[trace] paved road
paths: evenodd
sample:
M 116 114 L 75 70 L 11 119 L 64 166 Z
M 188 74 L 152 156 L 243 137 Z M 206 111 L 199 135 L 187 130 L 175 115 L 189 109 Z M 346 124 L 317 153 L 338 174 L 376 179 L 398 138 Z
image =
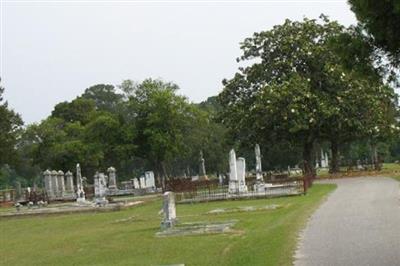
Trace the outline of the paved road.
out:
M 400 265 L 400 196 L 399 183 L 389 178 L 375 177 L 334 180 L 330 182 L 338 183 L 338 187 L 312 216 L 304 232 L 297 252 L 295 265 L 299 266 L 308 265 L 306 266 L 339 265 L 343 266 L 352 265 L 374 265 L 378 266 L 393 265 Z

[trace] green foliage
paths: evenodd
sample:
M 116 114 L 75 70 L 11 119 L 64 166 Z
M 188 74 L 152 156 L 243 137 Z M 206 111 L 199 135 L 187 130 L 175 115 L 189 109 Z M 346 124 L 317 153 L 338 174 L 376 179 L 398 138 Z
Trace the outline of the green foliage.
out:
M 118 110 L 120 104 L 122 103 L 123 95 L 117 93 L 113 85 L 98 84 L 90 87 L 86 89 L 84 93 L 82 94 L 82 98 L 93 100 L 97 109 L 100 110 L 109 112 L 114 113 Z
M 85 124 L 89 122 L 93 113 L 95 110 L 95 101 L 91 99 L 87 99 L 79 97 L 69 103 L 68 102 L 64 102 L 57 104 L 52 112 L 52 117 L 61 119 L 68 123 L 75 122 L 80 122 L 81 124 Z
M 177 94 L 178 85 L 158 80 L 147 79 L 140 83 L 127 80 L 119 87 L 125 94 L 118 94 L 112 85 L 96 85 L 86 89 L 83 95 L 69 102 L 64 102 L 56 105 L 51 116 L 39 123 L 30 125 L 24 131 L 19 142 L 18 147 L 20 157 L 23 161 L 23 165 L 19 166 L 29 176 L 36 176 L 46 169 L 52 169 L 73 170 L 78 162 L 82 165 L 83 172 L 90 180 L 96 171 L 104 171 L 110 166 L 116 167 L 118 172 L 119 180 L 137 177 L 145 171 L 154 170 L 158 176 L 180 176 L 184 173 L 191 174 L 197 173 L 199 151 L 203 150 L 207 165 L 207 170 L 214 172 L 225 171 L 227 164 L 226 160 L 228 149 L 224 146 L 225 132 L 224 128 L 213 120 L 215 113 L 207 110 L 203 110 L 183 97 Z
M 18 153 L 16 148 L 17 140 L 20 134 L 23 123 L 19 115 L 12 110 L 8 107 L 8 103 L 3 99 L 4 87 L 3 89 L 0 84 L 0 167 L 4 167 L 15 166 L 18 162 Z M 7 171 L 0 171 L 0 187 L 7 182 L 4 180 L 8 180 L 10 176 Z
M 230 81 L 224 80 L 225 87 L 219 98 L 223 108 L 222 113 L 223 121 L 230 129 L 237 139 L 245 143 L 284 141 L 303 145 L 303 158 L 312 172 L 312 155 L 313 145 L 316 140 L 325 140 L 343 142 L 366 137 L 383 138 L 396 127 L 396 98 L 392 88 L 384 85 L 379 71 L 374 68 L 373 50 L 369 42 L 361 34 L 358 28 L 351 27 L 347 29 L 322 15 L 321 21 L 305 19 L 299 23 L 286 20 L 284 24 L 275 26 L 271 30 L 253 34 L 253 37 L 245 39 L 241 46 L 244 54 L 237 60 L 250 62 L 249 66 L 242 68 Z
M 365 0 L 349 0 L 352 9 L 355 13 L 357 18 L 364 28 L 372 35 L 376 45 L 390 53 L 392 61 L 397 64 L 400 62 L 400 29 L 398 25 L 400 25 L 400 2 L 396 0 L 375 1 Z

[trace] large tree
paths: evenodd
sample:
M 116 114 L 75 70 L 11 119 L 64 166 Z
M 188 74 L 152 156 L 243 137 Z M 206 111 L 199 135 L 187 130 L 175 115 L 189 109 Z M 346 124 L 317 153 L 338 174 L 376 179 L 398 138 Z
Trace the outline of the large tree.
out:
M 175 84 L 158 80 L 148 79 L 136 85 L 132 91 L 129 99 L 127 113 L 135 123 L 138 129 L 138 134 L 135 140 L 140 145 L 139 150 L 139 154 L 144 157 L 163 179 L 163 182 L 168 176 L 168 166 L 181 154 L 185 152 L 184 139 L 190 122 L 196 122 L 192 120 L 194 111 L 192 105 L 188 103 L 187 99 L 176 94 L 179 87 Z
M 369 85 L 365 69 L 354 65 L 367 63 L 371 66 L 367 51 L 358 52 L 352 59 L 354 63 L 350 63 L 345 55 L 350 53 L 344 49 L 338 49 L 337 39 L 343 39 L 344 35 L 351 38 L 356 29 L 347 29 L 335 22 L 321 15 L 322 21 L 305 19 L 301 22 L 286 20 L 284 24 L 276 26 L 271 30 L 257 33 L 251 38 L 247 38 L 242 44 L 243 56 L 238 60 L 252 62 L 249 66 L 240 69 L 233 79 L 224 82 L 225 87 L 219 98 L 224 107 L 223 112 L 224 121 L 239 140 L 260 142 L 264 139 L 301 143 L 303 150 L 304 167 L 308 175 L 313 175 L 313 149 L 315 140 L 340 140 L 342 134 L 353 138 L 362 131 L 370 129 L 373 119 L 367 115 L 376 105 L 369 106 L 369 98 L 383 89 L 377 77 L 374 84 Z M 351 48 L 358 50 L 357 39 L 351 39 Z M 374 86 L 374 90 L 361 91 L 364 86 Z M 356 93 L 364 93 L 368 96 L 358 98 Z M 359 115 L 361 109 L 367 109 L 361 117 Z M 363 127 L 358 124 L 359 119 L 366 119 L 362 122 Z M 368 46 L 360 45 L 365 50 Z
M 383 0 L 379 1 L 367 0 L 349 0 L 352 9 L 355 13 L 357 18 L 364 28 L 372 35 L 376 45 L 389 52 L 391 58 L 394 63 L 398 64 L 400 60 L 400 2 L 397 0 Z

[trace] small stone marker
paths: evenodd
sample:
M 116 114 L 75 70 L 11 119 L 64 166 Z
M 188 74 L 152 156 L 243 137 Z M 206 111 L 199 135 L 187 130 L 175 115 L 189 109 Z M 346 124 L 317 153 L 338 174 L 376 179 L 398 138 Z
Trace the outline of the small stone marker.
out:
M 163 198 L 163 212 L 164 216 L 163 220 L 161 224 L 161 229 L 165 229 L 172 228 L 176 223 L 176 213 L 175 198 L 175 194 L 169 191 L 164 193 Z

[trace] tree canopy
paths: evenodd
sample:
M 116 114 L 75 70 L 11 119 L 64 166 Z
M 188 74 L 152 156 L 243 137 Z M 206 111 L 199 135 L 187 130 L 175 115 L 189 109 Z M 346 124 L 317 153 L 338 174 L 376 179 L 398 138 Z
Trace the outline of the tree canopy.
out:
M 395 64 L 399 64 L 400 60 L 400 2 L 396 0 L 375 1 L 367 0 L 349 0 L 352 9 L 355 13 L 357 18 L 364 28 L 372 35 L 376 45 L 389 53 L 392 60 Z
M 381 109 L 374 108 L 385 103 L 393 109 L 395 100 L 393 89 L 384 86 L 378 72 L 374 68 L 370 53 L 350 53 L 338 45 L 338 39 L 343 39 L 345 35 L 353 46 L 345 46 L 346 50 L 361 42 L 368 51 L 368 46 L 352 27 L 347 29 L 335 22 L 322 15 L 320 21 L 305 18 L 302 22 L 286 20 L 284 24 L 275 26 L 271 30 L 256 33 L 250 38 L 245 39 L 241 46 L 244 54 L 237 60 L 251 62 L 249 66 L 241 68 L 233 79 L 224 81 L 225 88 L 218 98 L 224 107 L 223 112 L 224 122 L 238 138 L 246 142 L 261 142 L 265 139 L 301 143 L 306 170 L 311 174 L 313 170 L 313 145 L 316 140 L 330 139 L 334 135 L 337 140 L 342 135 L 351 138 L 360 137 L 371 131 L 381 121 L 387 122 L 385 114 L 377 117 Z M 352 67 L 355 63 L 349 64 L 347 56 L 352 55 L 353 62 L 368 63 L 367 67 Z

